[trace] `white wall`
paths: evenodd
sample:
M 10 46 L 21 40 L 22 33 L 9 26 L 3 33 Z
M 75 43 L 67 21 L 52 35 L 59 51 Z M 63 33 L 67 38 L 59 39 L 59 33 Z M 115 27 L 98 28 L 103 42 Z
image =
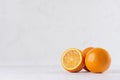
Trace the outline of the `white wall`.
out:
M 119 65 L 118 62 L 120 59 L 120 26 L 120 1 L 118 0 L 0 0 L 0 65 L 59 65 L 60 63 L 60 59 L 62 52 L 66 49 L 71 47 L 75 47 L 80 49 L 83 50 L 84 48 L 89 46 L 102 47 L 106 49 L 110 52 L 112 59 L 112 65 Z

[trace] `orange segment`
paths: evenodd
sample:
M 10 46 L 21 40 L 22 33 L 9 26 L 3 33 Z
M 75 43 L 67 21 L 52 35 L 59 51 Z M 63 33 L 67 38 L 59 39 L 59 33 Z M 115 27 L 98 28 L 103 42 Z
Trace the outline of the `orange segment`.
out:
M 83 62 L 84 58 L 83 60 L 83 56 L 80 50 L 75 48 L 72 48 L 68 49 L 64 52 L 62 56 L 62 60 L 61 60 L 63 68 L 67 70 L 68 71 L 72 72 L 76 72 L 80 71 L 83 67 L 84 63 Z
M 93 47 L 89 47 L 85 49 L 82 51 L 83 56 L 86 57 L 86 55 L 90 50 L 95 49 Z M 84 69 L 87 71 L 89 71 L 85 65 L 84 64 Z

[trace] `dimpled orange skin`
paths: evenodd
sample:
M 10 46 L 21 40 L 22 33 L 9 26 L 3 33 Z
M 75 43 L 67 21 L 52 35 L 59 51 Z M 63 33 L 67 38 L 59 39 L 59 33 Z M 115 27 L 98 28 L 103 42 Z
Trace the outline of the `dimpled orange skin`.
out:
M 87 53 L 85 61 L 85 64 L 86 66 L 89 71 L 97 73 L 101 73 L 107 70 L 110 66 L 111 62 L 111 58 L 109 54 L 105 49 L 99 48 L 95 48 L 91 50 Z
M 85 59 L 87 53 L 91 50 L 94 49 L 93 47 L 89 47 L 83 50 L 82 53 Z M 87 68 L 85 64 L 85 62 L 84 62 L 84 69 L 89 72 L 89 70 Z M 84 61 L 85 61 L 85 60 Z

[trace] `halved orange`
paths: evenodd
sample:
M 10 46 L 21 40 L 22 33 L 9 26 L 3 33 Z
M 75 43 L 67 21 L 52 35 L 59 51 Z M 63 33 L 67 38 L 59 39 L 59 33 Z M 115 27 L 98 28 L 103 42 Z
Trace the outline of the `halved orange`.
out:
M 82 53 L 85 59 L 87 53 L 91 50 L 95 48 L 92 47 L 89 47 L 85 49 L 82 51 Z M 87 71 L 89 71 L 86 66 L 84 61 L 84 69 Z
M 77 72 L 81 70 L 82 70 L 82 69 L 84 65 L 84 58 L 82 57 L 84 57 L 82 53 L 79 49 L 75 48 L 70 48 L 66 50 L 63 54 L 61 59 L 61 63 L 64 69 L 70 72 Z

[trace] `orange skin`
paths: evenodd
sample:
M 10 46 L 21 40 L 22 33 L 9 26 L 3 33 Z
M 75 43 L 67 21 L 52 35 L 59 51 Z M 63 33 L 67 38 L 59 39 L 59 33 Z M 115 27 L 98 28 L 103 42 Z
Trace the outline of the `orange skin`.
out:
M 107 70 L 110 66 L 111 62 L 111 58 L 109 54 L 105 49 L 99 48 L 95 48 L 91 50 L 86 54 L 86 56 L 85 63 L 88 70 L 92 72 L 99 73 L 101 73 Z
M 82 53 L 85 59 L 87 53 L 91 50 L 94 49 L 93 47 L 89 47 L 83 50 Z M 84 62 L 84 69 L 89 72 L 89 70 L 87 68 L 85 64 L 85 62 Z M 85 60 L 84 61 L 85 61 Z

